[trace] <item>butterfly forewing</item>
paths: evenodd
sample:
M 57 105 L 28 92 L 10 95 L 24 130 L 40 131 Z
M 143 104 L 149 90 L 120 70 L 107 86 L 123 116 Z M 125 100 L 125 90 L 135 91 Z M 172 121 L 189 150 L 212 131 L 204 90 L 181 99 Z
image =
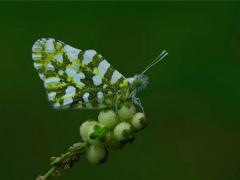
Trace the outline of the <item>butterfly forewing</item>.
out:
M 46 39 L 42 38 L 35 42 L 32 48 L 32 57 L 34 61 L 34 66 L 43 82 L 46 89 L 49 101 L 52 103 L 54 108 L 102 108 L 113 105 L 118 92 L 122 93 L 127 89 L 128 83 L 126 78 L 116 70 L 99 54 L 94 50 L 89 50 L 83 51 L 51 38 Z

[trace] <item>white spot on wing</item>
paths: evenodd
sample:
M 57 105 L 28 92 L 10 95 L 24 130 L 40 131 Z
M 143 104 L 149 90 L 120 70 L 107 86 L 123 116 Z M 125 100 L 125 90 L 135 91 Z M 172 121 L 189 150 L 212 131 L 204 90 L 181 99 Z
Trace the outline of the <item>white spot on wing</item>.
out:
M 64 52 L 70 52 L 74 50 L 74 48 L 68 45 L 65 45 L 64 48 Z
M 66 96 L 71 96 L 75 95 L 76 91 L 76 88 L 72 86 L 68 86 L 65 92 L 66 92 Z
M 55 60 L 62 63 L 63 61 L 63 57 L 62 53 L 57 55 L 56 55 L 54 59 Z
M 81 79 L 85 79 L 85 77 L 84 73 L 80 72 L 81 73 L 78 73 L 73 76 L 73 80 L 77 83 L 82 83 L 81 80 Z
M 85 74 L 81 72 L 79 73 L 78 74 L 80 78 L 81 79 L 85 79 Z
M 103 98 L 103 93 L 101 91 L 97 93 L 97 97 L 100 99 Z
M 61 106 L 60 103 L 56 103 L 52 106 L 55 108 L 59 108 Z
M 122 76 L 119 72 L 115 70 L 112 75 L 111 79 L 111 83 L 114 84 L 119 80 Z
M 83 98 L 84 102 L 88 102 L 89 101 L 88 97 L 89 99 L 90 94 L 87 92 L 83 94 Z
M 70 60 L 74 60 L 78 59 L 78 55 L 80 51 L 81 50 L 76 49 L 75 50 L 69 53 L 68 52 L 68 57 Z
M 64 47 L 64 51 L 67 55 L 69 59 L 70 60 L 74 60 L 78 59 L 78 54 L 79 54 L 81 50 L 74 48 L 68 45 L 65 45 Z
M 104 95 L 100 90 L 97 94 L 98 102 L 102 103 L 101 102 L 103 101 L 104 97 L 103 98 Z
M 132 84 L 135 79 L 135 75 L 134 77 L 131 77 L 127 78 L 127 79 L 130 85 L 131 84 Z
M 94 50 L 86 50 L 83 55 L 83 64 L 87 65 L 88 64 L 92 61 L 92 59 L 97 52 Z
M 58 84 L 60 81 L 61 80 L 57 77 L 51 77 L 46 79 L 45 80 L 45 86 L 47 86 L 51 84 Z
M 54 44 L 52 43 L 56 40 L 52 39 L 48 39 L 45 44 L 45 48 L 46 52 L 50 52 L 50 53 L 55 51 Z
M 75 62 L 74 63 L 73 61 L 72 66 L 74 69 L 79 69 L 80 65 L 79 63 Z
M 110 66 L 110 64 L 105 60 L 104 60 L 100 62 L 98 67 L 99 69 L 99 74 L 102 78 L 104 75 L 107 71 Z
M 56 95 L 56 92 L 51 92 L 49 93 L 48 94 L 48 99 L 51 101 L 53 101 Z
M 63 105 L 67 105 L 72 103 L 73 101 L 74 100 L 70 97 L 66 98 L 65 98 L 63 102 Z
M 98 86 L 102 84 L 102 79 L 99 75 L 95 75 L 95 77 L 94 75 L 92 79 L 94 84 L 94 85 Z
M 41 54 L 32 54 L 32 59 L 34 60 L 38 60 L 42 58 Z
M 44 74 L 39 73 L 39 76 L 41 80 L 44 80 L 45 77 Z
M 56 69 L 54 67 L 50 62 L 47 66 L 47 70 L 51 70 L 54 71 Z
M 39 70 L 42 65 L 38 63 L 34 63 L 34 65 L 35 69 Z
M 76 70 L 70 67 L 67 67 L 66 69 L 66 73 L 69 77 L 73 77 L 77 72 Z
M 35 43 L 32 48 L 32 51 L 41 51 L 42 49 L 39 43 L 39 41 L 35 42 Z

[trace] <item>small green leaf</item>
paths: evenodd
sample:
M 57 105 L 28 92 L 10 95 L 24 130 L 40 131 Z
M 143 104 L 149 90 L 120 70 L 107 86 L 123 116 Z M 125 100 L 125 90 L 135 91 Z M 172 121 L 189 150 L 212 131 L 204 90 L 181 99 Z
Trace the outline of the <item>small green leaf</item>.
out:
M 101 126 L 97 125 L 94 126 L 94 131 L 97 132 L 101 131 L 102 127 L 101 129 Z
M 98 137 L 98 133 L 94 132 L 92 133 L 91 133 L 89 137 L 91 138 L 89 139 L 96 139 Z
M 109 128 L 105 127 L 102 129 L 103 134 L 105 134 L 109 132 L 110 131 Z

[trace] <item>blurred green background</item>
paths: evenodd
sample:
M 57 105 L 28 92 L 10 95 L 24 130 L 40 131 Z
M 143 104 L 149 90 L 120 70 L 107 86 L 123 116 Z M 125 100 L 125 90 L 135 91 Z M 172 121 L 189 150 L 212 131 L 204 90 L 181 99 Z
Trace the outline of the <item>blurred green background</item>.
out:
M 151 124 L 138 135 L 134 143 L 119 151 L 111 152 L 107 163 L 99 166 L 94 166 L 88 163 L 83 156 L 78 164 L 69 171 L 65 172 L 59 179 L 75 180 L 79 179 L 90 180 L 98 179 L 107 180 L 154 180 L 158 179 L 171 180 L 240 180 L 240 113 L 239 109 L 240 91 L 240 3 L 174 2 L 121 2 L 88 2 L 24 3 L 0 3 L 0 50 L 1 54 L 0 87 L 1 148 L 0 179 L 9 180 L 33 180 L 38 175 L 45 172 L 49 167 L 49 157 L 64 152 L 71 144 L 80 140 L 78 129 L 81 123 L 89 118 L 96 118 L 98 111 L 88 110 L 56 111 L 51 108 L 47 100 L 43 85 L 33 67 L 31 56 L 31 48 L 34 41 L 41 37 L 54 37 L 75 47 L 83 49 L 93 48 L 105 56 L 112 65 L 126 76 L 131 76 L 143 70 L 146 65 L 152 61 L 159 52 L 164 49 L 169 50 L 169 58 L 148 71 L 150 82 L 149 87 L 139 94 Z

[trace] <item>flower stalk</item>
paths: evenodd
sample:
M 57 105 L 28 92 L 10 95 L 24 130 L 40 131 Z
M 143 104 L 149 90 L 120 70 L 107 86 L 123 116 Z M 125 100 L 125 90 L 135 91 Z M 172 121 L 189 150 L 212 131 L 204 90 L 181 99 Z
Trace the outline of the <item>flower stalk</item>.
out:
M 108 155 L 108 151 L 113 150 L 121 149 L 126 143 L 131 143 L 134 139 L 135 135 L 147 125 L 147 120 L 144 113 L 140 112 L 135 112 L 137 111 L 134 105 L 130 102 L 125 102 L 119 109 L 115 110 L 109 108 L 101 111 L 98 116 L 98 120 L 90 119 L 86 121 L 80 126 L 79 130 L 82 142 L 76 143 L 69 147 L 67 152 L 57 157 L 50 157 L 50 168 L 43 176 L 38 176 L 36 180 L 45 180 L 52 176 L 60 176 L 59 170 L 67 170 L 71 168 L 75 163 L 79 161 L 80 155 L 86 154 L 86 157 L 89 162 L 93 164 L 99 164 L 106 161 Z
M 50 164 L 51 168 L 43 175 L 38 176 L 36 179 L 37 180 L 45 180 L 49 178 L 51 176 L 58 176 L 60 175 L 59 172 L 60 169 L 67 170 L 71 168 L 79 159 L 79 156 L 85 154 L 86 152 L 86 146 L 87 144 L 83 142 L 78 142 L 80 143 L 76 143 L 71 146 L 70 147 L 67 152 L 57 157 L 54 157 L 54 156 L 50 158 Z

